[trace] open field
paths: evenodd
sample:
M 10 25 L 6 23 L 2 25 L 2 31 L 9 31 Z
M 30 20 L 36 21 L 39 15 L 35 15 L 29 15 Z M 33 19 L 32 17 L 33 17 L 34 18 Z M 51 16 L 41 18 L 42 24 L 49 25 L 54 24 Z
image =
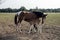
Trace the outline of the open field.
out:
M 29 29 L 29 23 L 28 23 L 24 21 L 23 21 L 21 25 L 23 26 L 19 29 L 22 29 L 22 32 L 18 32 L 17 33 L 16 28 L 14 24 L 14 15 L 16 14 L 10 14 L 12 13 L 8 14 L 4 13 L 6 14 L 0 13 L 0 40 L 60 40 L 60 14 L 59 13 L 57 14 L 48 14 L 45 24 L 43 27 L 43 29 L 42 34 L 31 32 L 33 33 L 29 34 L 27 33 Z

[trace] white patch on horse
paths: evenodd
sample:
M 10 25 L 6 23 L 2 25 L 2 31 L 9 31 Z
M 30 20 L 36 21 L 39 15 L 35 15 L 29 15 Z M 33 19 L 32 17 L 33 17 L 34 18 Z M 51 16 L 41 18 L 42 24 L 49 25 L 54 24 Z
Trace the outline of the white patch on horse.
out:
M 22 11 L 20 11 L 16 13 L 19 15 Z

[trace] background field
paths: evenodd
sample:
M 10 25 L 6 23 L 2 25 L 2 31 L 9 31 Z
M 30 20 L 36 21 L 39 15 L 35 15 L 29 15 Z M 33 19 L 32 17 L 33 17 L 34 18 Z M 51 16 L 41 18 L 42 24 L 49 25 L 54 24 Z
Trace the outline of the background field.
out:
M 50 13 L 52 14 L 48 13 L 47 19 L 46 17 L 45 27 L 44 25 L 42 34 L 37 33 L 33 33 L 29 34 L 27 32 L 29 29 L 29 23 L 28 23 L 24 21 L 23 21 L 21 25 L 23 26 L 19 29 L 22 29 L 22 33 L 16 31 L 16 28 L 14 23 L 14 19 L 15 13 L 14 14 L 12 13 L 13 14 L 9 13 L 11 14 L 5 13 L 6 14 L 0 13 L 0 40 L 18 40 L 16 39 L 21 40 L 41 40 L 39 39 L 44 40 L 60 40 L 60 14 L 58 13 L 54 14 L 56 13 Z

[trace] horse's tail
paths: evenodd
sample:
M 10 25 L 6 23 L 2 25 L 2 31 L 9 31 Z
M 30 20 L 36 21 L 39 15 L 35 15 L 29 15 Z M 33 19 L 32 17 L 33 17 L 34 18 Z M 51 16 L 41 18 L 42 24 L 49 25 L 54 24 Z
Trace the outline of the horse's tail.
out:
M 14 22 L 17 26 L 18 23 L 18 19 L 17 21 L 18 14 L 16 14 L 14 20 Z

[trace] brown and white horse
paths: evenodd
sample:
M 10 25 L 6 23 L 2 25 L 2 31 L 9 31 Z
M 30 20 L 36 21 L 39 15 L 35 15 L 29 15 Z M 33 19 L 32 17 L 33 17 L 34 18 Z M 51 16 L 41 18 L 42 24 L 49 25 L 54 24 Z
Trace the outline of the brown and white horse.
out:
M 46 19 L 47 14 L 45 14 L 41 12 L 28 12 L 28 11 L 21 11 L 19 12 L 15 15 L 14 22 L 15 22 L 15 24 L 18 26 L 19 23 L 21 24 L 22 21 L 23 20 L 30 23 L 31 26 L 30 26 L 29 34 L 31 30 L 33 29 L 33 27 L 36 29 L 36 32 L 38 30 L 39 31 L 39 29 L 41 29 L 41 27 L 39 27 L 39 24 L 41 22 L 41 24 L 44 24 L 44 21 Z M 41 18 L 41 19 L 40 18 Z M 20 26 L 21 26 L 21 25 Z M 41 30 L 40 31 L 41 31 Z

